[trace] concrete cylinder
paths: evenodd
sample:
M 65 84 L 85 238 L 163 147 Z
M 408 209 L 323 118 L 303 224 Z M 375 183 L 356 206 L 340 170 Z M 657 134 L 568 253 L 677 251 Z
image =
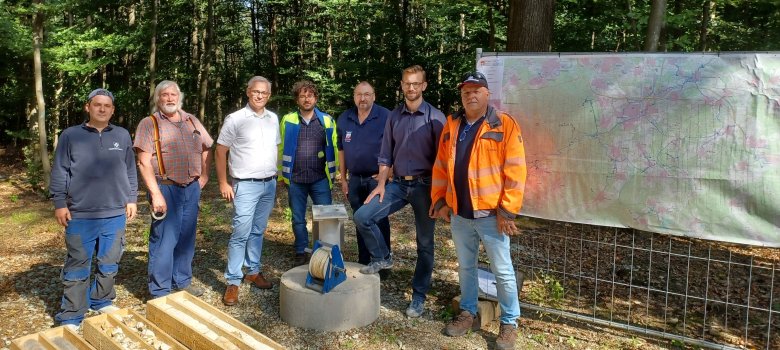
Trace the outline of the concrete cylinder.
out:
M 304 265 L 293 268 L 282 275 L 280 285 L 280 313 L 282 320 L 292 326 L 322 331 L 342 331 L 371 324 L 378 318 L 380 307 L 380 280 L 377 274 L 367 275 L 359 272 L 361 264 L 346 262 L 347 279 L 329 292 L 324 294 L 306 287 L 306 279 L 308 271 L 308 265 Z

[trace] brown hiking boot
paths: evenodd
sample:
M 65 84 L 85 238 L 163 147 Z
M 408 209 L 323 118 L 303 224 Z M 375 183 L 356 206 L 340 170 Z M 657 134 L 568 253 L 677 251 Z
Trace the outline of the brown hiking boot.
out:
M 517 335 L 517 330 L 515 326 L 510 324 L 505 324 L 501 323 L 499 333 L 496 342 L 496 349 L 503 350 L 513 350 L 516 341 Z
M 239 288 L 239 286 L 235 285 L 228 285 L 225 291 L 223 298 L 223 303 L 227 306 L 231 306 L 236 304 L 238 300 Z
M 261 289 L 269 289 L 273 287 L 273 283 L 270 282 L 265 279 L 262 273 L 256 273 L 258 274 L 246 275 L 244 278 L 244 280 Z
M 469 311 L 461 310 L 460 314 L 456 315 L 445 327 L 445 334 L 452 337 L 457 337 L 462 336 L 470 330 L 475 331 L 479 330 L 481 326 L 479 315 L 473 316 Z

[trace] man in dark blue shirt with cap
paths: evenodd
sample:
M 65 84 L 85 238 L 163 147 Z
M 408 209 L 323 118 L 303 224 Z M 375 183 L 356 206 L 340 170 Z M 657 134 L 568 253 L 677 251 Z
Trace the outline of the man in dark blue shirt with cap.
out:
M 389 110 L 375 103 L 375 93 L 371 84 L 363 80 L 355 87 L 353 95 L 355 106 L 342 113 L 337 120 L 338 141 L 341 189 L 347 198 L 354 213 L 361 207 L 368 196 L 377 186 L 377 179 L 379 170 L 378 159 L 381 147 L 383 134 Z M 358 263 L 366 265 L 370 264 L 371 256 L 359 231 L 357 235 L 358 251 Z M 384 217 L 376 222 L 389 251 L 390 245 L 390 226 L 388 218 Z
M 90 93 L 85 107 L 90 119 L 79 125 L 71 127 L 62 132 L 55 154 L 54 165 L 51 172 L 50 192 L 55 206 L 55 217 L 58 223 L 65 227 L 65 239 L 67 255 L 61 276 L 64 287 L 61 310 L 54 318 L 61 324 L 73 328 L 78 327 L 88 309 L 104 313 L 119 309 L 111 304 L 115 296 L 114 284 L 119 262 L 123 253 L 126 221 L 134 218 L 137 211 L 137 177 L 135 159 L 131 138 L 127 130 L 108 123 L 114 112 L 114 95 L 106 89 L 96 89 Z M 90 279 L 93 254 L 97 259 L 97 268 L 91 284 Z

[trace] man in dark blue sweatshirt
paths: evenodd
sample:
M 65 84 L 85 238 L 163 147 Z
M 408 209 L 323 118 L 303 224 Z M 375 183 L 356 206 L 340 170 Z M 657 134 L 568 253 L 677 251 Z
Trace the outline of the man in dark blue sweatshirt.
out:
M 70 127 L 62 132 L 55 153 L 54 165 L 51 174 L 50 191 L 55 207 L 55 218 L 65 229 L 67 255 L 61 276 L 64 288 L 60 312 L 54 318 L 60 324 L 73 328 L 78 327 L 89 308 L 103 313 L 118 309 L 111 302 L 116 297 L 114 286 L 118 265 L 124 250 L 126 220 L 133 220 L 137 211 L 137 179 L 135 159 L 131 138 L 127 130 L 109 123 L 114 111 L 114 98 L 112 93 L 104 89 L 96 89 L 90 93 L 85 107 L 90 119 L 79 125 Z M 91 263 L 95 252 L 97 257 L 97 273 L 90 284 Z

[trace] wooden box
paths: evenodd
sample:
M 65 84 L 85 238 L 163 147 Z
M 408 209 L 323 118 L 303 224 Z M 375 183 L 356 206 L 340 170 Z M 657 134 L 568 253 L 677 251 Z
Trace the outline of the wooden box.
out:
M 154 323 L 161 329 L 184 345 L 194 350 L 201 350 L 224 349 L 234 350 L 285 349 L 281 345 L 230 316 L 186 292 L 182 291 L 147 302 L 147 319 Z
M 83 334 L 85 339 L 98 350 L 123 350 L 127 347 L 122 345 L 121 339 L 125 338 L 135 344 L 141 349 L 154 350 L 164 349 L 169 350 L 186 350 L 186 348 L 152 323 L 136 312 L 128 309 L 121 309 L 109 314 L 104 314 L 88 318 L 83 321 Z
M 65 350 L 77 349 L 80 350 L 90 350 L 95 349 L 86 342 L 86 341 L 73 331 L 65 327 L 62 326 L 18 338 L 12 341 L 10 347 L 11 350 Z

